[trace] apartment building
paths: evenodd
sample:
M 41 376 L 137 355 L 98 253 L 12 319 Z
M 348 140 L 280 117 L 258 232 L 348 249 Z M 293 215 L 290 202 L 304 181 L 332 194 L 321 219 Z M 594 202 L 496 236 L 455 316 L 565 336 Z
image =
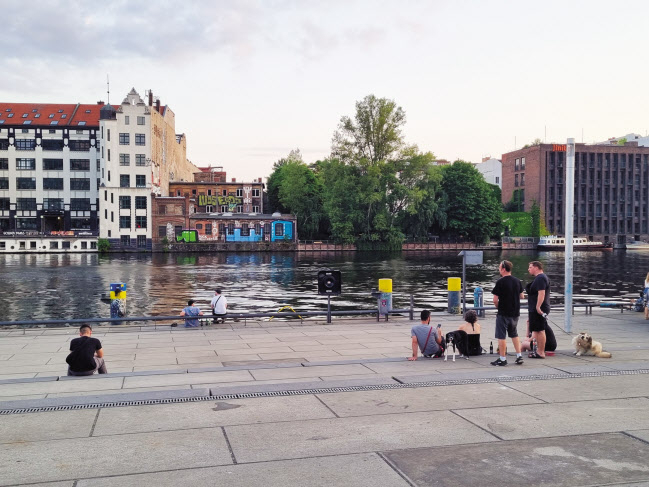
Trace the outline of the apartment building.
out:
M 0 103 L 0 252 L 95 251 L 98 231 L 99 146 L 97 140 L 99 114 L 102 102 L 95 104 L 8 103 Z

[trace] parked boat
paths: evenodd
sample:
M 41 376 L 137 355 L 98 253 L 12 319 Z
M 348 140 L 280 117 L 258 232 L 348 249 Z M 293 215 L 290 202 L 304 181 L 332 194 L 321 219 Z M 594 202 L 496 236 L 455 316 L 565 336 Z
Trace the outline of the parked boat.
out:
M 581 237 L 573 237 L 573 250 L 587 250 L 606 249 L 613 248 L 611 244 L 598 241 L 589 241 L 588 239 Z M 565 250 L 565 244 L 566 240 L 564 237 L 554 236 L 544 236 L 546 237 L 541 237 L 536 247 L 540 250 Z
M 626 250 L 636 250 L 649 251 L 649 243 L 648 243 L 641 241 L 634 241 L 632 242 L 627 242 L 626 245 Z

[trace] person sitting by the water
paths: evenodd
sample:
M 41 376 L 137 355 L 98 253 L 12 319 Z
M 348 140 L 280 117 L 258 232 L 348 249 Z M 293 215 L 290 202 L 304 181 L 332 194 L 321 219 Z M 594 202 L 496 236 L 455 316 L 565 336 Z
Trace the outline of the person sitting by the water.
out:
M 181 311 L 180 316 L 186 316 L 191 317 L 202 316 L 203 314 L 201 310 L 198 307 L 194 306 L 195 300 L 191 299 L 188 302 L 188 306 Z M 191 318 L 185 318 L 185 327 L 199 327 L 199 319 L 197 318 L 189 319 Z
M 101 342 L 97 339 L 91 337 L 92 333 L 92 329 L 90 325 L 86 324 L 82 324 L 80 328 L 80 337 L 73 339 L 70 343 L 70 347 L 71 353 L 67 356 L 66 361 L 68 364 L 68 376 L 83 376 L 92 375 L 97 372 L 100 374 L 107 374 L 107 369 L 103 358 L 104 354 Z
M 419 348 L 425 358 L 434 357 L 440 357 L 443 351 L 441 325 L 435 329 L 430 325 L 430 311 L 424 309 L 421 313 L 421 324 L 411 327 L 411 334 L 412 356 L 408 357 L 408 361 L 417 361 Z
M 544 327 L 546 335 L 546 339 L 545 352 L 554 352 L 557 347 L 557 343 L 556 338 L 553 331 L 546 321 Z M 532 351 L 533 347 L 532 340 L 532 334 L 529 328 L 529 319 L 527 322 L 527 328 L 525 338 L 521 342 L 521 351 Z
M 645 308 L 645 295 L 644 291 L 639 293 L 639 297 L 636 299 L 631 299 L 630 301 L 631 305 L 630 308 L 632 311 L 639 312 L 643 312 Z
M 472 310 L 468 310 L 464 315 L 465 323 L 459 326 L 458 329 L 464 331 L 468 334 L 480 334 L 481 330 L 481 325 L 477 321 L 477 315 L 476 311 Z

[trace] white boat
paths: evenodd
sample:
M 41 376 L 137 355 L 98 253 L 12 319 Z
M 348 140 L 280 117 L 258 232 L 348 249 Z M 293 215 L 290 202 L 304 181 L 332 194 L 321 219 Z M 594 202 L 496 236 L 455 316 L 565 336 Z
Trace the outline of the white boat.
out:
M 564 237 L 556 236 L 546 236 L 541 237 L 537 245 L 537 249 L 542 250 L 565 250 L 566 240 Z M 589 241 L 588 239 L 581 237 L 573 237 L 573 250 L 586 250 L 607 249 L 612 248 L 611 244 L 598 241 Z
M 631 242 L 627 242 L 626 245 L 626 250 L 638 250 L 649 251 L 649 243 L 641 241 L 635 241 Z

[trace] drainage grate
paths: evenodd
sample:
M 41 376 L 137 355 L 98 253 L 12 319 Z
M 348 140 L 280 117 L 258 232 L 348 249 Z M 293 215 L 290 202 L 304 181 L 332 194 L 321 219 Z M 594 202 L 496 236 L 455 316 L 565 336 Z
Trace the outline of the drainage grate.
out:
M 109 402 L 100 402 L 85 404 L 8 409 L 0 410 L 0 416 L 4 415 L 43 412 L 103 408 L 182 403 L 206 401 L 288 396 L 379 390 L 401 389 L 476 384 L 560 379 L 649 374 L 649 369 L 641 369 L 639 370 L 607 371 L 574 373 L 482 378 L 450 379 L 444 380 L 407 383 L 396 382 L 392 384 L 369 385 L 341 387 L 317 388 L 297 390 L 246 393 L 159 399 Z

